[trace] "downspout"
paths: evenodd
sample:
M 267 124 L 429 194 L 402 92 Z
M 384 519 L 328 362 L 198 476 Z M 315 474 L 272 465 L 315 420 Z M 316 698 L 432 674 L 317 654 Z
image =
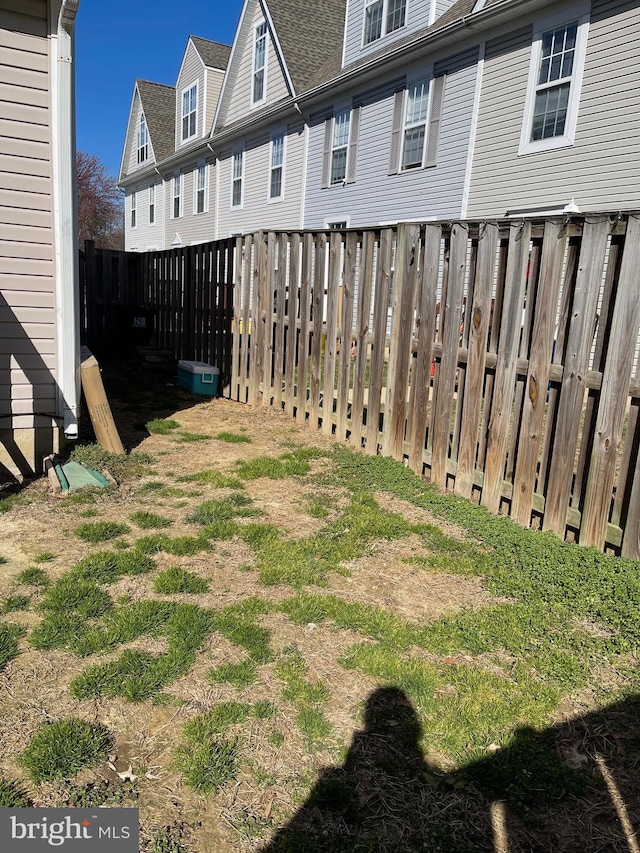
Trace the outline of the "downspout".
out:
M 77 439 L 80 391 L 80 338 L 75 142 L 74 42 L 73 37 L 75 19 L 80 0 L 57 0 L 51 4 L 50 40 L 52 165 L 55 265 L 58 412 L 62 416 L 64 434 L 69 439 Z

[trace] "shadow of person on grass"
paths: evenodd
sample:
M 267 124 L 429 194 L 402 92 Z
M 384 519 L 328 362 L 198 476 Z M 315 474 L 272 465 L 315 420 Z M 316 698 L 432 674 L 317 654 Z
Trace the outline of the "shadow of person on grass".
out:
M 259 853 L 450 853 L 623 853 L 637 853 L 640 824 L 640 787 L 637 783 L 637 770 L 640 763 L 640 699 L 636 695 L 587 714 L 569 717 L 541 731 L 521 727 L 503 748 L 488 752 L 449 774 L 423 756 L 420 746 L 423 731 L 410 699 L 398 688 L 384 687 L 373 692 L 366 703 L 363 729 L 355 733 L 343 766 L 324 769 L 305 804 Z
M 382 687 L 373 692 L 366 702 L 363 730 L 355 733 L 343 766 L 324 770 L 307 800 L 288 825 L 277 832 L 273 839 L 260 853 L 376 853 L 399 851 L 403 853 L 447 851 L 465 851 L 493 849 L 482 844 L 482 838 L 491 837 L 490 823 L 482 818 L 484 809 L 477 809 L 468 831 L 468 844 L 454 848 L 447 846 L 447 812 L 451 807 L 449 792 L 439 788 L 444 775 L 427 763 L 419 746 L 422 732 L 415 710 L 404 692 L 394 687 Z M 459 812 L 455 814 L 456 821 L 465 820 Z M 481 825 L 473 828 L 479 816 Z

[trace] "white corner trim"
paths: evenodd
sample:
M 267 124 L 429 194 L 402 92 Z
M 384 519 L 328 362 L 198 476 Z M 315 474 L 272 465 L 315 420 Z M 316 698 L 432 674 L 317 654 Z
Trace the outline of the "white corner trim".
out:
M 467 213 L 471 182 L 476 139 L 484 68 L 485 56 L 485 48 L 486 42 L 480 42 L 479 51 L 473 108 L 470 126 L 467 157 L 463 187 L 460 215 L 462 219 L 466 219 Z
M 289 88 L 290 94 L 295 98 L 296 93 L 279 39 L 275 28 L 273 22 L 266 0 L 262 4 L 264 15 L 267 22 L 268 32 L 271 35 L 275 49 L 283 70 L 286 82 Z M 253 28 L 253 33 L 255 33 L 255 24 Z
M 57 343 L 56 357 L 58 412 L 62 415 L 64 435 L 73 440 L 78 437 L 78 424 L 80 389 L 80 363 L 77 223 L 75 155 L 74 64 L 73 24 L 80 0 L 63 0 L 57 19 L 51 22 L 50 67 L 51 83 L 52 185 L 55 252 L 56 331 Z

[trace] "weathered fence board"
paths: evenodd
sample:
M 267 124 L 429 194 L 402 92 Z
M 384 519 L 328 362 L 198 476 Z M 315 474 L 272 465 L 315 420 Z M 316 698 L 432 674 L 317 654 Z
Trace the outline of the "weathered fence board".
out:
M 408 464 L 417 473 L 496 512 L 503 510 L 524 526 L 532 524 L 582 542 L 640 559 L 640 292 L 636 283 L 640 266 L 640 222 L 634 216 L 598 216 L 526 221 L 402 224 L 396 227 L 312 232 L 263 232 L 204 245 L 138 255 L 101 252 L 88 243 L 82 262 L 82 310 L 86 339 L 100 341 L 113 334 L 121 305 L 144 307 L 154 314 L 154 343 L 180 357 L 219 363 L 233 400 L 282 408 L 287 415 L 372 454 L 382 452 Z

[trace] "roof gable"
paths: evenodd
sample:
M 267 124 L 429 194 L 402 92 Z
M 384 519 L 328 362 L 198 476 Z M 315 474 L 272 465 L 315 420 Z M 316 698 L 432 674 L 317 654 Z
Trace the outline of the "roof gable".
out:
M 173 87 L 136 79 L 127 127 L 120 171 L 120 179 L 161 160 L 173 152 L 173 106 L 175 97 Z M 149 141 L 149 156 L 144 163 L 138 164 L 136 157 L 141 116 L 145 119 Z
M 142 80 L 137 80 L 137 84 L 156 161 L 159 162 L 174 152 L 175 92 L 174 87 Z
M 345 6 L 345 0 L 322 0 L 306 5 L 302 14 L 299 0 L 245 0 L 237 29 L 214 123 L 214 130 L 235 122 L 252 113 L 251 86 L 255 26 L 258 21 L 266 21 L 268 29 L 267 81 L 266 99 L 259 106 L 267 106 L 304 91 L 326 61 L 327 55 L 342 47 Z
M 227 67 L 231 51 L 231 46 L 222 43 L 211 41 L 191 35 L 190 39 L 201 58 L 204 64 L 207 68 L 225 71 Z

